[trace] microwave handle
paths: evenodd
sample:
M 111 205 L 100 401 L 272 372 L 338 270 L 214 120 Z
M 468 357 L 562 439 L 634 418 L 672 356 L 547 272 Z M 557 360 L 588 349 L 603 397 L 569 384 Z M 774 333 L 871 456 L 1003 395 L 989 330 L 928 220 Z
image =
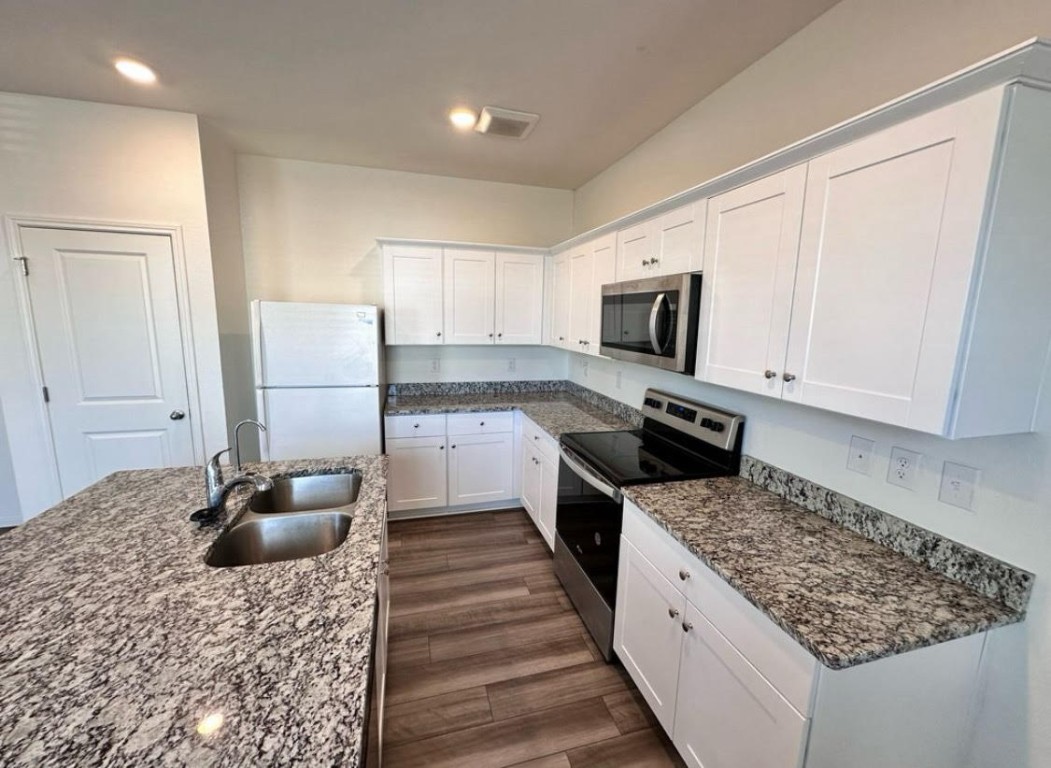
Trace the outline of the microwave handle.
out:
M 657 332 L 657 321 L 662 303 L 667 303 L 667 298 L 666 293 L 661 292 L 655 299 L 650 312 L 649 321 L 649 338 L 654 354 L 661 355 L 664 350 L 664 344 L 658 339 Z

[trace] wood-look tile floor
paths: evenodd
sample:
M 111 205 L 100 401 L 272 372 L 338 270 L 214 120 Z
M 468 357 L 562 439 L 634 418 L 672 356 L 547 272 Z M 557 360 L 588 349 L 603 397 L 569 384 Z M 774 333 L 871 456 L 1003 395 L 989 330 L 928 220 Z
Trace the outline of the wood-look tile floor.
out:
M 550 555 L 524 510 L 390 522 L 389 531 L 391 590 L 387 702 L 383 760 L 385 768 L 409 768 L 415 766 L 469 768 L 567 768 L 679 766 L 683 764 L 620 664 L 605 663 L 554 575 Z

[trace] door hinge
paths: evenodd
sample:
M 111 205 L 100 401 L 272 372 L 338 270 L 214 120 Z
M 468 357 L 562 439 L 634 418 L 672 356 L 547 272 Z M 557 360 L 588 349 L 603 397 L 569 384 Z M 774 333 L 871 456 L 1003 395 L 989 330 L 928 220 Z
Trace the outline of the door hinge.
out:
M 50 403 L 49 391 L 47 385 L 42 387 L 43 394 L 43 398 L 45 403 Z
M 17 257 L 13 257 L 13 260 L 17 261 L 21 263 L 22 271 L 24 276 L 28 277 L 30 273 L 29 268 L 29 261 L 28 257 L 21 256 Z

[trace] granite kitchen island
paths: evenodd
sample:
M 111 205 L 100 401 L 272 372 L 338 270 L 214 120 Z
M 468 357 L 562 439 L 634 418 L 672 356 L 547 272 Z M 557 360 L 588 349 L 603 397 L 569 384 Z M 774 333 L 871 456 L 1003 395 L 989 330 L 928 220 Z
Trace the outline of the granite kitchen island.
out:
M 0 578 L 4 591 L 0 622 L 0 765 L 210 765 L 359 764 L 365 742 L 377 582 L 385 507 L 386 457 L 367 456 L 253 465 L 249 468 L 275 478 L 361 469 L 363 479 L 348 538 L 338 549 L 317 557 L 246 567 L 212 568 L 204 559 L 221 530 L 246 504 L 245 494 L 231 496 L 225 521 L 203 529 L 188 520 L 190 513 L 203 505 L 203 469 L 198 467 L 117 472 L 0 538 Z

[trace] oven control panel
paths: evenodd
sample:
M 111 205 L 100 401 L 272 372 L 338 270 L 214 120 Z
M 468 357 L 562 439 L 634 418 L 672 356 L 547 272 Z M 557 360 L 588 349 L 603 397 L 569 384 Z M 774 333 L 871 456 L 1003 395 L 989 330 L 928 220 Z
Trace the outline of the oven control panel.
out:
M 657 390 L 646 390 L 642 410 L 644 415 L 721 448 L 728 450 L 734 445 L 740 425 L 744 422 L 743 416 L 729 412 L 704 404 L 688 400 Z

